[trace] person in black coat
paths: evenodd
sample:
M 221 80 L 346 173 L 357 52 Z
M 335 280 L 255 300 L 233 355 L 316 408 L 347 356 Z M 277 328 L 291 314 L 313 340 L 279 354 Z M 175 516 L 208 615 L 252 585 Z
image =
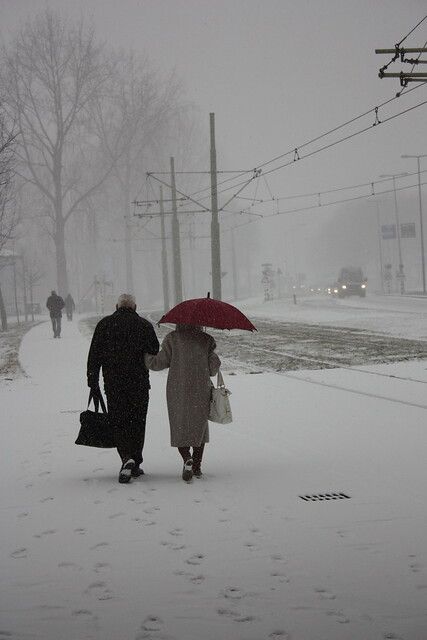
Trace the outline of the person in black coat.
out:
M 149 373 L 144 362 L 144 354 L 157 354 L 159 350 L 159 343 L 152 324 L 137 314 L 135 298 L 129 294 L 122 294 L 119 298 L 116 307 L 116 312 L 100 320 L 95 329 L 88 356 L 87 369 L 88 384 L 95 399 L 100 396 L 99 383 L 99 375 L 101 367 L 107 400 L 109 417 L 115 432 L 117 449 L 122 461 L 122 465 L 119 476 L 119 482 L 126 483 L 133 477 L 137 477 L 144 473 L 140 466 L 143 460 L 142 452 L 145 438 L 145 430 L 150 388 Z
M 57 295 L 56 291 L 52 290 L 51 294 L 48 298 L 45 306 L 49 309 L 52 325 L 54 335 L 53 338 L 59 338 L 61 331 L 61 326 L 62 310 L 65 304 L 63 299 L 61 296 Z

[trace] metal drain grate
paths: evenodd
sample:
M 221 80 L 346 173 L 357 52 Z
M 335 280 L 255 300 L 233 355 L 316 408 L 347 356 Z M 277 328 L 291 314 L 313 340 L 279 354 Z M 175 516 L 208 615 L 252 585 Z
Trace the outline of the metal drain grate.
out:
M 310 502 L 317 501 L 325 501 L 334 500 L 349 499 L 352 497 L 342 492 L 332 492 L 334 493 L 308 494 L 299 496 L 302 500 Z

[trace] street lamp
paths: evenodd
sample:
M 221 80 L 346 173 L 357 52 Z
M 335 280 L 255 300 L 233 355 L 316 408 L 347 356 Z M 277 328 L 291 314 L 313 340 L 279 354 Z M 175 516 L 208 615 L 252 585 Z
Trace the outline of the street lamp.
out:
M 405 280 L 404 269 L 402 260 L 401 241 L 400 226 L 398 210 L 397 202 L 396 185 L 395 179 L 399 177 L 403 177 L 409 175 L 407 172 L 403 172 L 395 174 L 384 174 L 380 175 L 380 178 L 392 178 L 393 182 L 394 202 L 395 206 L 396 228 L 397 241 L 398 247 L 399 265 L 397 275 L 397 277 L 400 281 L 400 293 L 403 294 L 405 289 L 404 278 Z
M 421 192 L 420 169 L 420 158 L 427 157 L 427 154 L 419 155 L 407 155 L 405 154 L 400 157 L 405 159 L 412 158 L 416 158 L 418 167 L 418 180 L 419 202 L 420 229 L 421 253 L 422 271 L 423 293 L 425 296 L 426 292 L 426 282 L 425 265 L 424 242 L 423 225 L 422 202 Z

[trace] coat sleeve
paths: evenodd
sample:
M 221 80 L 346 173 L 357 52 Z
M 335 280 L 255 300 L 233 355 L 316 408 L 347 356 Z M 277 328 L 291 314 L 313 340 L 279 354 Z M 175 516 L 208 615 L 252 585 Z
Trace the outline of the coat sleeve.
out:
M 150 322 L 147 328 L 147 334 L 146 343 L 144 347 L 144 351 L 146 354 L 150 354 L 154 355 L 158 354 L 159 350 L 159 342 L 157 336 L 153 327 Z
M 217 374 L 219 370 L 221 364 L 221 360 L 215 352 L 216 346 L 215 339 L 214 341 L 213 337 L 211 343 L 209 344 L 208 359 L 209 373 L 211 377 Z
M 168 334 L 163 341 L 161 349 L 156 355 L 152 355 L 146 354 L 144 358 L 146 367 L 153 371 L 159 371 L 164 369 L 169 368 L 171 360 L 172 354 L 172 347 L 171 342 Z
M 102 339 L 103 333 L 99 322 L 95 329 L 92 339 L 89 351 L 87 365 L 87 379 L 89 387 L 96 386 L 99 382 L 99 375 L 102 364 L 102 357 L 103 349 L 102 345 L 103 341 Z

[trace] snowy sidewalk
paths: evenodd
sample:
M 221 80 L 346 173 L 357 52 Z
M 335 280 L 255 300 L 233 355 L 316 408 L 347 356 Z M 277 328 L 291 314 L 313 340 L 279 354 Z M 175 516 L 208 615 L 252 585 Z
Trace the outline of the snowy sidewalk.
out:
M 50 322 L 33 328 L 24 339 L 19 357 L 28 377 L 1 385 L 0 390 L 4 458 L 0 471 L 2 525 L 0 595 L 0 637 L 52 640 L 268 640 L 370 640 L 381 639 L 424 640 L 427 636 L 427 565 L 425 497 L 427 446 L 425 409 L 333 389 L 340 380 L 339 370 L 310 372 L 310 379 L 331 384 L 330 388 L 273 374 L 226 376 L 236 421 L 231 426 L 211 425 L 211 442 L 206 449 L 203 478 L 187 485 L 180 479 L 181 463 L 176 451 L 170 447 L 165 398 L 166 373 L 151 374 L 152 386 L 145 451 L 145 477 L 125 486 L 117 483 L 119 460 L 116 452 L 75 447 L 79 413 L 86 404 L 85 366 L 89 342 L 78 331 L 77 322 L 65 323 L 61 340 L 52 340 Z M 300 494 L 342 490 L 352 498 L 330 502 L 303 502 Z M 427 365 L 421 362 L 400 365 L 405 374 L 420 379 Z M 409 399 L 424 405 L 425 385 L 412 382 Z M 369 390 L 390 396 L 387 380 L 369 380 Z M 408 383 L 402 383 L 404 400 Z

